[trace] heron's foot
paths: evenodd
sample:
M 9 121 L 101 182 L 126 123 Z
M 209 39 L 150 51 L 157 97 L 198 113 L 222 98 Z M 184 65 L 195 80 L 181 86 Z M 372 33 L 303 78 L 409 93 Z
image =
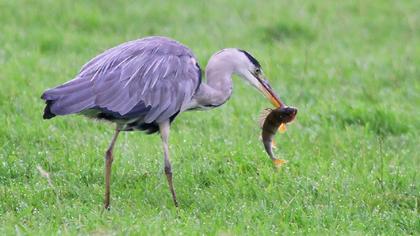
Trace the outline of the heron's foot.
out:
M 179 210 L 179 205 L 176 199 L 176 198 L 172 200 L 174 200 L 174 204 L 177 210 L 178 208 Z
M 165 167 L 165 172 L 167 179 L 170 191 L 172 195 L 173 201 L 176 208 L 178 208 L 179 207 L 178 202 L 176 197 L 176 193 L 174 187 L 173 188 L 173 183 L 171 167 Z
M 111 209 L 110 203 L 105 201 L 104 204 L 104 209 L 110 211 Z
M 283 165 L 288 162 L 286 161 L 288 160 L 278 159 L 273 159 L 272 161 L 274 165 L 277 170 Z

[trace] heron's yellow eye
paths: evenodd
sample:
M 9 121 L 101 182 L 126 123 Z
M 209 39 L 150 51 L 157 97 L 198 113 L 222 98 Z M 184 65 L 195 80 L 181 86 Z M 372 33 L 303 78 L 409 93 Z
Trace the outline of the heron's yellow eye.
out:
M 256 68 L 255 70 L 255 74 L 260 74 L 261 73 L 261 69 L 260 68 Z

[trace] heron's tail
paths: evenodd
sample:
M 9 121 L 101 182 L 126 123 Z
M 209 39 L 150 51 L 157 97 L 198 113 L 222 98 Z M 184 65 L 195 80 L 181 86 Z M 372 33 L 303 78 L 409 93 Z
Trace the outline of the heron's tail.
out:
M 51 89 L 46 90 L 42 95 L 41 99 L 45 100 L 46 106 L 44 110 L 43 119 L 50 119 L 58 115 L 62 115 L 73 114 L 78 113 L 86 109 L 90 108 L 94 106 L 94 99 L 93 92 L 89 80 L 79 79 L 74 79 L 64 84 Z
M 47 100 L 46 102 L 46 106 L 44 110 L 43 119 L 50 119 L 56 116 L 56 115 L 51 112 L 51 106 L 54 101 L 52 100 Z

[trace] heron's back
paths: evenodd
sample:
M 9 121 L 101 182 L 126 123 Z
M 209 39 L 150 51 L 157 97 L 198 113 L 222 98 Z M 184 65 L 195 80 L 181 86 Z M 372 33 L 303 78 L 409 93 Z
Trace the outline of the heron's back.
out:
M 173 120 L 183 106 L 189 102 L 196 91 L 201 82 L 201 71 L 191 50 L 174 40 L 163 37 L 148 37 L 138 40 L 127 42 L 107 50 L 86 63 L 74 79 L 54 88 L 46 90 L 41 97 L 47 104 L 44 111 L 44 118 L 49 119 L 57 115 L 63 115 L 79 113 L 92 117 L 114 121 L 129 123 L 135 121 L 146 124 L 155 124 L 169 119 Z

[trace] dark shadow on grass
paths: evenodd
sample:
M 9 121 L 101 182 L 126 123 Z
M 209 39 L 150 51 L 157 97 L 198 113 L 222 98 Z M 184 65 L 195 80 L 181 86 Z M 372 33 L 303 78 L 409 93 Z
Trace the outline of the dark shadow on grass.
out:
M 48 54 L 57 53 L 63 46 L 63 38 L 59 35 L 45 34 L 47 35 L 42 35 L 37 38 L 36 36 L 35 38 L 33 39 L 38 41 L 39 49 L 42 54 Z
M 275 42 L 282 42 L 290 40 L 312 41 L 316 36 L 314 32 L 308 27 L 299 23 L 295 22 L 278 22 L 271 25 L 262 28 L 263 40 L 267 40 Z
M 339 110 L 335 111 L 329 119 L 333 123 L 337 124 L 343 127 L 354 125 L 358 125 L 367 127 L 371 131 L 377 134 L 382 136 L 393 135 L 399 135 L 407 133 L 409 130 L 409 122 L 400 114 L 396 114 L 391 111 L 379 108 L 370 108 L 370 109 L 354 107 L 346 106 L 342 106 Z

